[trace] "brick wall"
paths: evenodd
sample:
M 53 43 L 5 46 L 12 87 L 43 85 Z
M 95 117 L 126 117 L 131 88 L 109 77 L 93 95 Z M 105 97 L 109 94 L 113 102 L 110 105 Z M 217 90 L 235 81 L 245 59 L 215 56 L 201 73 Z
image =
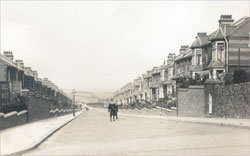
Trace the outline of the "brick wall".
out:
M 244 38 L 246 39 L 230 39 L 229 42 L 229 53 L 228 51 L 229 57 L 229 69 L 232 66 L 236 66 L 238 65 L 239 49 L 237 48 L 240 48 L 240 64 L 241 66 L 245 66 L 249 67 L 250 55 L 250 47 L 248 46 L 249 44 L 249 38 Z M 249 68 L 248 71 L 249 73 Z
M 206 103 L 205 112 L 208 113 L 208 95 L 211 94 L 212 98 L 212 111 L 213 117 L 217 117 L 236 118 L 249 118 L 249 113 L 250 115 L 249 108 L 249 83 L 241 83 L 243 84 L 223 85 L 213 84 L 209 84 L 205 85 L 205 99 Z
M 177 108 L 177 112 L 178 116 L 198 117 L 204 117 L 205 115 L 205 95 L 204 86 L 200 86 L 196 85 L 198 86 L 189 86 L 189 88 L 188 89 L 178 88 L 177 91 L 177 97 L 178 101 Z
M 7 114 L 3 114 L 3 112 L 0 116 L 0 130 L 3 130 L 4 129 L 13 127 L 27 123 L 27 111 L 23 111 L 25 112 L 16 113 L 18 112 L 12 112 Z
M 46 99 L 41 98 L 37 98 L 33 96 L 29 97 L 27 101 L 28 103 L 28 122 L 32 122 L 35 121 L 49 118 L 51 115 L 50 116 L 51 101 L 50 101 Z
M 55 104 L 52 108 L 52 101 L 48 100 L 44 98 L 36 98 L 35 96 L 31 96 L 27 98 L 27 110 L 26 110 L 19 112 L 14 111 L 7 114 L 1 113 L 0 114 L 0 130 L 13 127 L 27 123 L 45 119 L 52 117 L 54 117 L 73 113 L 71 107 L 63 107 L 55 106 Z M 80 109 L 77 109 L 76 107 L 75 112 L 80 111 Z M 55 110 L 57 111 L 52 111 Z

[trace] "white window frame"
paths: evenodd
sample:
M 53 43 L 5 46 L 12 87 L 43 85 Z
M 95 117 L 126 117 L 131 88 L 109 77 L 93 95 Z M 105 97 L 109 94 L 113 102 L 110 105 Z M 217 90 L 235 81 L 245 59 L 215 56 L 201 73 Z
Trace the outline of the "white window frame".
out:
M 199 49 L 195 49 L 195 65 L 202 65 L 202 53 L 203 53 L 201 48 L 197 48 Z M 197 51 L 201 51 L 200 62 L 200 64 L 198 64 L 197 55 Z
M 215 43 L 216 44 L 216 61 L 219 60 L 218 58 L 218 45 L 219 43 L 223 43 L 224 44 L 224 49 L 223 52 L 222 51 L 221 58 L 220 59 L 221 61 L 225 60 L 225 42 L 224 41 L 217 41 Z M 223 57 L 224 56 L 224 57 Z M 223 59 L 222 59 L 223 58 Z

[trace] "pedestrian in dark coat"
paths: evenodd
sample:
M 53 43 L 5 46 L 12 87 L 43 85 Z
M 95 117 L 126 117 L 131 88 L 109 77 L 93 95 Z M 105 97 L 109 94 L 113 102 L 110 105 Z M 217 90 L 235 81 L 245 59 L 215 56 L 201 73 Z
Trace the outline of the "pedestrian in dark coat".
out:
M 111 102 L 108 106 L 108 110 L 110 113 L 110 123 L 112 120 L 112 118 L 114 122 L 115 120 L 115 113 L 116 115 L 115 108 L 115 102 L 114 104 L 113 99 L 111 99 Z
M 115 116 L 117 120 L 118 118 L 118 106 L 115 102 L 115 108 L 114 106 L 115 110 Z

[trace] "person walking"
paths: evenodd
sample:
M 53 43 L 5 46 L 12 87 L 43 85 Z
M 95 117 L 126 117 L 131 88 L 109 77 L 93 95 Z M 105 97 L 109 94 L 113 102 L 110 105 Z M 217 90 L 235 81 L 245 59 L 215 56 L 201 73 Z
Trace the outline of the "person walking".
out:
M 115 116 L 117 120 L 118 118 L 118 105 L 119 104 L 115 103 L 115 108 L 114 106 L 115 110 Z
M 108 110 L 110 113 L 110 122 L 112 122 L 112 118 L 114 122 L 115 120 L 115 113 L 116 115 L 115 110 L 115 104 L 113 99 L 111 99 L 111 101 L 109 105 L 108 106 Z

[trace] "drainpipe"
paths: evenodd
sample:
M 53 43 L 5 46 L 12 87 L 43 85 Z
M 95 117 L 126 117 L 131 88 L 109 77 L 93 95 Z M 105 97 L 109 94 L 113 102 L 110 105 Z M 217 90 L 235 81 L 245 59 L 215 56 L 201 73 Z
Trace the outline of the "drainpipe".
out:
M 224 25 L 224 30 L 223 32 L 221 26 L 220 29 L 223 33 L 223 36 L 225 40 L 226 44 L 226 73 L 228 73 L 228 58 L 229 60 L 228 52 L 229 44 L 228 46 L 228 41 L 226 35 L 226 25 Z

